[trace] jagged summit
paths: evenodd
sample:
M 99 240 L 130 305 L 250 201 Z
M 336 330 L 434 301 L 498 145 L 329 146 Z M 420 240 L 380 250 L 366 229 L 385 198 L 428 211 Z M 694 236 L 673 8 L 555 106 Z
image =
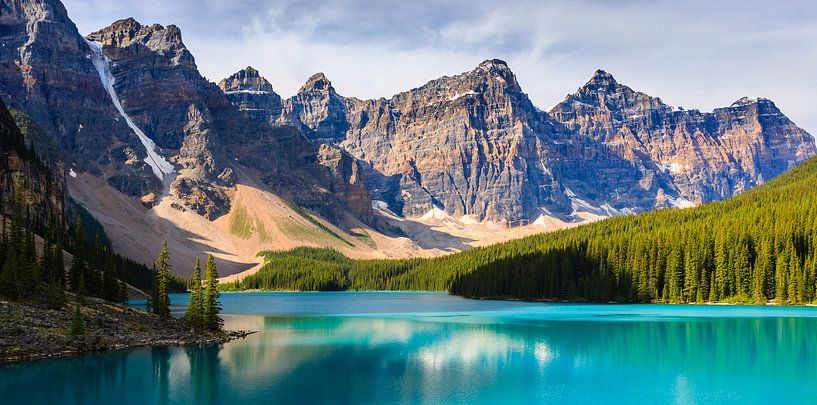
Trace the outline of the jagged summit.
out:
M 251 66 L 247 67 L 222 80 L 218 85 L 224 93 L 237 92 L 247 92 L 274 93 L 273 88 L 267 79 L 260 75 L 259 71 Z
M 132 46 L 143 47 L 151 51 L 167 57 L 176 65 L 182 65 L 192 69 L 196 69 L 195 60 L 183 42 L 181 31 L 176 25 L 163 26 L 159 24 L 144 26 L 132 17 L 115 21 L 109 26 L 86 36 L 88 40 L 98 42 L 107 47 L 127 48 Z
M 499 59 L 488 59 L 478 64 L 478 68 L 488 69 L 493 68 L 507 69 L 508 67 L 507 62 L 504 61 Z
M 761 98 L 755 97 L 742 97 L 730 105 L 730 107 L 737 107 L 750 105 L 755 104 L 770 104 L 775 105 L 770 99 L 759 97 Z
M 184 48 L 181 31 L 176 25 L 171 24 L 166 27 L 157 23 L 147 26 L 143 25 L 132 17 L 115 21 L 109 26 L 93 33 L 89 34 L 86 38 L 96 40 L 108 46 L 125 47 L 139 39 L 149 37 L 153 34 L 158 33 L 170 44 L 177 46 L 179 48 Z
M 318 72 L 309 77 L 306 82 L 301 88 L 298 92 L 302 92 L 310 90 L 318 90 L 331 89 L 332 85 L 323 72 Z
M 479 64 L 475 69 L 465 74 L 482 74 L 487 73 L 491 76 L 488 76 L 489 79 L 498 76 L 509 82 L 516 82 L 515 76 L 514 74 L 505 61 L 498 59 L 488 59 Z
M 587 84 L 594 84 L 603 85 L 618 84 L 613 75 L 601 69 L 597 69 Z

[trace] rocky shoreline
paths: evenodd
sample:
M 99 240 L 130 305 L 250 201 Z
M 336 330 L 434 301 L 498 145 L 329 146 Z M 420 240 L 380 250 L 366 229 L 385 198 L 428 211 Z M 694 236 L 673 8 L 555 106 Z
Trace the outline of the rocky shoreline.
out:
M 23 303 L 0 301 L 0 364 L 70 356 L 115 350 L 124 350 L 142 347 L 202 345 L 220 344 L 248 336 L 256 331 L 228 331 L 197 335 L 178 319 L 163 320 L 156 316 L 127 306 L 87 297 L 80 306 L 86 333 L 78 336 L 69 335 L 77 297 L 70 296 L 68 305 L 58 310 L 48 309 L 44 303 L 32 302 Z

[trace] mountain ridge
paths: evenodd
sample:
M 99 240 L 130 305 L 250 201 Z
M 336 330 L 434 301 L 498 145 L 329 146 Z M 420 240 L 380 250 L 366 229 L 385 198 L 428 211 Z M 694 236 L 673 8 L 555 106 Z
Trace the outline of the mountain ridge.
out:
M 536 108 L 505 61 L 489 58 L 467 72 L 439 78 L 387 98 L 364 100 L 339 94 L 324 73 L 310 76 L 297 94 L 284 100 L 258 71 L 250 66 L 216 84 L 202 77 L 177 25 L 142 24 L 131 18 L 118 21 L 83 38 L 58 0 L 28 0 L 0 10 L 0 19 L 11 24 L 0 36 L 10 46 L 0 49 L 0 94 L 43 126 L 50 137 L 35 142 L 35 148 L 49 164 L 64 159 L 67 163 L 69 191 L 103 218 L 116 243 L 139 255 L 150 249 L 157 231 L 171 236 L 173 249 L 190 256 L 197 249 L 216 249 L 228 257 L 240 251 L 235 263 L 219 263 L 226 271 L 242 270 L 255 252 L 277 245 L 338 243 L 365 258 L 441 254 L 536 232 L 554 230 L 610 216 L 692 204 L 724 198 L 762 183 L 814 154 L 814 142 L 770 102 L 745 100 L 712 113 L 680 112 L 620 85 L 604 70 L 593 74 L 598 88 L 607 87 L 602 98 L 575 108 L 571 102 L 549 112 Z M 149 162 L 155 153 L 173 167 L 164 179 Z M 629 109 L 642 114 L 642 119 L 626 116 Z M 139 241 L 129 231 L 145 234 Z
M 324 124 L 326 129 L 320 139 L 330 140 L 365 163 L 366 177 L 375 199 L 386 202 L 388 210 L 410 217 L 420 217 L 438 208 L 455 217 L 467 217 L 480 221 L 498 221 L 513 225 L 532 223 L 541 215 L 556 215 L 568 220 L 583 210 L 595 215 L 607 216 L 666 207 L 688 206 L 733 195 L 775 176 L 815 153 L 814 142 L 807 133 L 787 120 L 771 102 L 772 114 L 778 116 L 784 129 L 798 138 L 794 153 L 780 155 L 766 152 L 780 146 L 750 144 L 764 141 L 765 133 L 746 139 L 736 146 L 723 147 L 715 134 L 680 133 L 673 142 L 653 151 L 641 147 L 621 146 L 622 141 L 612 138 L 632 135 L 619 133 L 624 124 L 597 128 L 577 125 L 571 117 L 581 115 L 581 119 L 591 123 L 598 111 L 573 110 L 571 104 L 585 104 L 593 94 L 614 94 L 613 100 L 604 99 L 604 105 L 589 103 L 591 107 L 612 107 L 609 120 L 626 123 L 629 118 L 621 115 L 629 109 L 665 114 L 699 114 L 701 122 L 722 121 L 728 124 L 740 118 L 731 109 L 742 107 L 741 99 L 729 107 L 718 108 L 711 113 L 701 113 L 697 110 L 684 110 L 666 105 L 661 100 L 618 83 L 611 73 L 598 69 L 583 87 L 548 112 L 544 112 L 530 102 L 506 62 L 496 59 L 487 59 L 469 71 L 432 80 L 421 86 L 392 96 L 368 100 L 339 96 L 326 78 L 327 96 L 312 104 L 306 116 L 289 116 L 287 120 L 314 128 Z M 396 130 L 407 116 L 411 125 L 424 125 L 429 118 L 417 117 L 419 109 L 470 102 L 486 102 L 485 111 L 507 105 L 512 110 L 505 120 L 509 123 L 504 130 L 519 120 L 547 146 L 539 147 L 541 155 L 575 141 L 584 143 L 577 152 L 612 159 L 609 165 L 621 168 L 627 166 L 629 175 L 640 181 L 602 193 L 594 192 L 605 187 L 583 188 L 581 182 L 593 181 L 589 175 L 557 179 L 548 196 L 521 198 L 538 201 L 537 205 L 505 217 L 469 203 L 468 181 L 450 180 L 441 185 L 421 183 L 439 171 L 450 177 L 457 169 L 438 163 L 418 169 L 416 153 L 403 150 L 393 161 L 403 161 L 399 166 L 388 162 Z M 500 79 L 509 94 L 484 100 L 486 86 Z M 548 168 L 542 172 L 583 170 L 579 161 L 562 168 Z M 675 172 L 694 164 L 705 169 L 680 176 Z M 442 129 L 430 128 L 433 136 L 456 137 Z M 298 103 L 306 86 L 284 103 Z M 420 103 L 416 99 L 417 93 L 434 92 Z M 332 98 L 343 98 L 346 112 L 340 111 L 340 102 L 330 102 Z M 634 198 L 616 200 L 621 193 L 635 193 Z M 690 152 L 683 149 L 701 143 L 706 145 Z M 767 156 L 752 156 L 753 150 L 771 146 L 758 152 Z M 443 149 L 457 149 L 456 145 L 440 145 Z M 644 139 L 626 139 L 625 141 L 650 142 Z M 536 163 L 536 157 L 528 156 L 525 160 Z M 652 132 L 660 131 L 661 127 L 645 129 Z M 586 139 L 573 139 L 576 133 Z M 449 123 L 456 118 L 442 117 Z M 406 203 L 403 193 L 411 196 Z M 470 121 L 484 119 L 471 116 Z M 763 158 L 771 162 L 764 167 Z M 491 131 L 487 126 L 478 130 Z M 570 160 L 562 156 L 555 160 Z

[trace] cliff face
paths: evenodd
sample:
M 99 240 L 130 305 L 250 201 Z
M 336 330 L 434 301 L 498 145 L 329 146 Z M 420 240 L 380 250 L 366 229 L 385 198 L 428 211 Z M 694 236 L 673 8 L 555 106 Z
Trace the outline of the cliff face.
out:
M 118 21 L 104 29 L 89 35 L 88 39 L 101 43 L 104 54 L 110 59 L 115 88 L 125 110 L 139 128 L 152 139 L 170 161 L 181 167 L 170 188 L 171 193 L 196 211 L 213 220 L 230 209 L 229 189 L 237 180 L 233 161 L 256 170 L 271 189 L 305 207 L 320 213 L 334 222 L 342 222 L 346 210 L 364 221 L 371 221 L 372 215 L 370 203 L 359 203 L 369 195 L 364 183 L 354 176 L 356 164 L 348 155 L 326 160 L 326 152 L 287 126 L 274 127 L 269 124 L 283 114 L 283 105 L 268 83 L 250 68 L 224 80 L 217 86 L 203 78 L 197 70 L 193 57 L 185 47 L 177 26 L 143 26 L 132 19 Z
M 340 146 L 365 163 L 371 188 L 378 190 L 376 197 L 386 201 L 392 210 L 407 216 L 422 216 L 436 207 L 458 217 L 466 215 L 475 220 L 493 220 L 513 224 L 536 217 L 542 213 L 541 208 L 547 206 L 555 211 L 567 212 L 567 201 L 553 173 L 540 170 L 540 161 L 547 158 L 553 140 L 562 135 L 547 116 L 538 112 L 523 93 L 513 74 L 503 61 L 485 61 L 476 70 L 450 78 L 435 80 L 420 88 L 396 95 L 390 99 L 366 100 L 346 99 L 349 128 L 340 140 Z
M 335 144 L 362 162 L 365 178 L 374 199 L 386 201 L 391 211 L 410 217 L 421 216 L 437 208 L 457 217 L 466 216 L 470 220 L 503 222 L 512 225 L 529 223 L 541 215 L 575 219 L 583 213 L 605 216 L 669 207 L 681 207 L 725 198 L 761 183 L 798 164 L 815 153 L 813 138 L 786 118 L 770 101 L 743 99 L 729 107 L 705 113 L 675 109 L 654 98 L 621 85 L 608 73 L 600 71 L 584 86 L 547 114 L 532 105 L 505 61 L 487 60 L 470 72 L 438 79 L 388 99 L 364 100 L 339 96 L 323 74 L 314 75 L 293 98 L 284 101 L 282 116 L 266 117 L 269 122 L 299 125 L 307 137 Z M 249 111 L 260 111 L 263 103 L 234 103 Z
M 101 45 L 100 50 L 108 60 L 113 83 L 113 90 L 120 101 L 123 110 L 137 128 L 156 146 L 155 150 L 170 163 L 178 166 L 178 174 L 172 166 L 166 179 L 170 186 L 170 192 L 191 209 L 212 220 L 229 211 L 230 205 L 226 189 L 232 185 L 231 171 L 223 158 L 221 136 L 213 127 L 208 96 L 218 90 L 199 75 L 194 59 L 183 43 L 179 29 L 172 25 L 165 27 L 159 25 L 143 26 L 133 19 L 119 20 L 106 28 L 89 35 L 88 39 Z
M 568 129 L 601 141 L 631 161 L 638 161 L 668 175 L 683 197 L 697 203 L 723 199 L 762 183 L 797 165 L 815 153 L 814 141 L 810 135 L 792 123 L 770 100 L 742 98 L 730 106 L 707 113 L 670 107 L 660 100 L 620 84 L 608 73 L 598 70 L 589 82 L 554 108 L 550 114 Z
M 60 222 L 63 218 L 63 199 L 64 179 L 59 175 L 53 175 L 43 163 L 39 161 L 31 150 L 27 148 L 24 136 L 18 128 L 14 119 L 0 99 L 0 210 L 3 214 L 10 215 L 18 192 L 22 195 L 24 203 L 32 217 L 40 220 L 44 223 L 53 216 Z
M 143 149 L 138 139 L 130 130 L 112 103 L 110 98 L 100 82 L 100 77 L 90 57 L 92 49 L 80 35 L 60 2 L 53 0 L 11 0 L 3 2 L 0 8 L 0 43 L 4 44 L 0 49 L 0 94 L 11 107 L 25 111 L 43 130 L 47 137 L 33 140 L 37 154 L 55 170 L 60 169 L 53 163 L 63 160 L 71 163 L 77 171 L 87 171 L 99 175 L 103 173 L 116 174 L 129 179 L 127 187 L 122 189 L 133 195 L 141 195 L 142 191 L 158 189 L 162 187 L 141 159 L 126 159 L 119 156 L 134 155 Z
M 641 164 L 627 161 L 602 142 L 570 131 L 531 103 L 505 62 L 488 59 L 471 72 L 432 81 L 423 86 L 387 99 L 363 100 L 339 97 L 324 75 L 313 76 L 294 97 L 284 102 L 285 110 L 301 112 L 285 114 L 284 119 L 300 121 L 307 135 L 337 145 L 362 162 L 366 182 L 374 199 L 386 202 L 391 211 L 410 217 L 422 216 L 436 208 L 467 220 L 500 222 L 515 225 L 530 223 L 543 214 L 571 219 L 582 211 L 600 215 L 612 215 L 644 207 L 653 208 L 662 204 L 656 200 L 668 179 L 646 171 Z M 673 189 L 666 189 L 669 195 L 679 198 Z
M 280 120 L 283 113 L 283 101 L 279 95 L 275 93 L 271 84 L 264 78 L 260 76 L 258 71 L 250 66 L 219 82 L 219 87 L 229 99 L 231 103 L 257 121 L 264 122 L 274 125 Z

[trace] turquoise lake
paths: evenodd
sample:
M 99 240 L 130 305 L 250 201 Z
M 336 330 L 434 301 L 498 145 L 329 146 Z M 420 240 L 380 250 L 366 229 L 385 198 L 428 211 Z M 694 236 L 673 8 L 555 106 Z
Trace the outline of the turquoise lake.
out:
M 686 404 L 736 403 L 781 404 L 817 403 L 817 308 L 662 305 L 618 305 L 556 304 L 468 300 L 443 294 L 411 293 L 250 293 L 221 295 L 226 328 L 260 330 L 258 334 L 220 346 L 150 348 L 0 367 L 0 404 L 230 404 L 459 403 Z M 187 295 L 173 295 L 174 313 L 183 313 Z

